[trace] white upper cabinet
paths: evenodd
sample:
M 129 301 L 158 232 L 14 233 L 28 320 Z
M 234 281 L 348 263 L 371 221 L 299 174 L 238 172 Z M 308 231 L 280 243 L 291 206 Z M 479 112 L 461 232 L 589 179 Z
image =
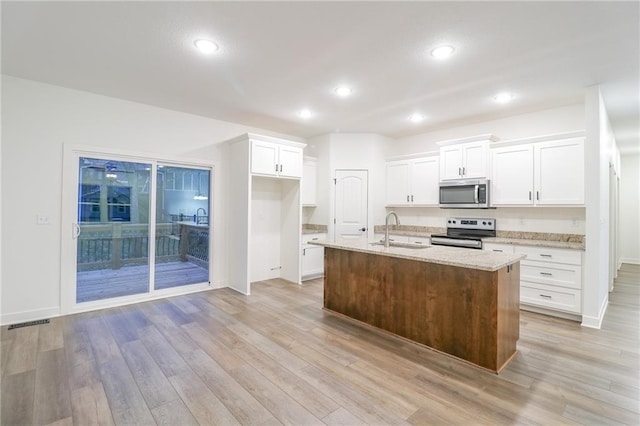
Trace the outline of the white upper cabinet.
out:
M 411 197 L 412 205 L 439 205 L 439 160 L 437 156 L 420 158 L 412 160 L 411 179 Z
M 584 138 L 575 138 L 565 140 L 545 142 L 536 144 L 534 151 L 535 181 L 536 205 L 584 205 Z
M 301 182 L 301 204 L 304 206 L 315 206 L 317 202 L 317 161 L 315 158 L 305 157 L 303 163 L 303 172 Z
M 533 159 L 533 144 L 496 148 L 491 150 L 491 165 L 492 171 L 491 176 L 492 190 L 491 194 L 492 200 L 492 205 L 533 205 L 533 199 L 534 172 Z
M 487 177 L 488 173 L 489 151 L 489 140 L 482 140 L 477 141 L 449 144 L 440 148 L 440 180 L 468 179 L 483 178 Z
M 423 206 L 438 205 L 439 162 L 437 156 L 429 156 L 411 159 L 388 161 L 386 164 L 386 206 Z
M 251 140 L 251 173 L 255 174 L 293 178 L 301 178 L 303 170 L 303 149 L 297 146 L 293 146 L 277 143 L 258 140 Z
M 386 164 L 386 204 L 389 206 L 406 206 L 410 205 L 410 185 L 409 181 L 410 165 L 410 160 L 399 160 L 397 161 L 388 161 Z
M 584 138 L 578 137 L 536 143 L 510 144 L 491 149 L 492 205 L 540 205 L 584 205 Z

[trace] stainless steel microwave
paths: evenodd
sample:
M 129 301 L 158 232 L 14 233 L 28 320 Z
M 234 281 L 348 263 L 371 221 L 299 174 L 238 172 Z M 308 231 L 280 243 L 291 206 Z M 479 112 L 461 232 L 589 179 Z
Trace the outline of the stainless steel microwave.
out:
M 439 189 L 439 207 L 444 208 L 490 208 L 490 181 L 487 179 L 470 179 L 468 180 L 456 180 L 440 182 Z

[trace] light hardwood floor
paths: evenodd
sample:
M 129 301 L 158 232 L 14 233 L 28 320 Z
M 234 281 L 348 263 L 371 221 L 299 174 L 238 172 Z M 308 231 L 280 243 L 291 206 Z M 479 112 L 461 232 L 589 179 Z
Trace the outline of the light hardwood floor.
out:
M 640 368 L 640 266 L 623 265 L 601 330 L 585 329 L 577 323 L 522 311 L 517 357 L 497 376 L 427 349 L 367 329 L 322 312 L 322 280 L 307 282 L 301 287 L 276 280 L 252 285 L 253 295 L 247 298 L 227 288 L 118 308 L 52 319 L 51 324 L 2 331 L 2 392 L 1 425 L 188 424 L 523 424 L 640 424 Z

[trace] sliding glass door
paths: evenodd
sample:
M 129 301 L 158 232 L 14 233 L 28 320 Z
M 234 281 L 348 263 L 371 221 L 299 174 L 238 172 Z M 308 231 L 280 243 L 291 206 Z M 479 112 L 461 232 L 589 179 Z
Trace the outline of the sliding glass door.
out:
M 199 169 L 166 165 L 159 165 L 157 169 L 156 210 L 155 286 L 156 290 L 209 281 L 209 216 L 209 193 L 210 171 Z
M 75 213 L 73 217 L 71 242 L 75 253 L 75 292 L 72 302 L 70 292 L 63 292 L 70 298 L 63 304 L 73 310 L 78 306 L 110 306 L 109 299 L 139 300 L 146 295 L 176 293 L 175 287 L 210 285 L 210 197 L 211 168 L 164 163 L 151 159 L 147 161 L 126 161 L 123 156 L 107 158 L 87 153 L 75 156 L 74 162 L 77 167 L 73 200 Z
M 80 303 L 104 299 L 144 293 L 149 291 L 149 217 L 150 207 L 149 188 L 152 164 L 81 157 L 79 161 L 79 177 L 77 207 L 76 303 Z

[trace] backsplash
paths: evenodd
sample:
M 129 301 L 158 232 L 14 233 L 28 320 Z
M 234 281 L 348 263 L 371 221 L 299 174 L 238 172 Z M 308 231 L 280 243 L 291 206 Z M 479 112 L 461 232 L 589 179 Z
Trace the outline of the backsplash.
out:
M 302 225 L 302 229 L 303 233 L 327 233 L 328 229 L 327 225 L 314 224 L 310 224 L 306 223 Z
M 523 207 L 487 209 L 441 209 L 436 207 L 428 208 L 416 208 L 399 207 L 395 208 L 387 208 L 387 211 L 393 210 L 399 215 L 401 225 L 446 228 L 446 218 L 451 217 L 496 218 L 496 229 L 498 233 L 503 231 L 585 235 L 585 207 L 565 208 L 543 208 Z

